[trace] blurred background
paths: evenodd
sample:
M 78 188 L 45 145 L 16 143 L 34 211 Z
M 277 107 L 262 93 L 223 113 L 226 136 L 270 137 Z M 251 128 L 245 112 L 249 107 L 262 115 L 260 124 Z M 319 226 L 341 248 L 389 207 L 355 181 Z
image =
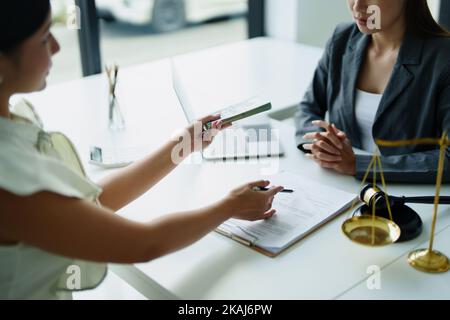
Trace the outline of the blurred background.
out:
M 95 5 L 99 24 L 101 62 L 106 63 L 117 63 L 122 67 L 141 63 L 237 41 L 247 39 L 247 0 L 95 0 Z M 81 57 L 79 47 L 79 33 L 77 29 L 71 29 L 67 24 L 75 4 L 75 0 L 52 0 L 54 26 L 52 30 L 55 36 L 61 44 L 62 50 L 54 59 L 54 66 L 48 80 L 50 84 L 82 77 Z M 82 0 L 86 2 L 94 0 Z
M 266 36 L 323 47 L 337 23 L 351 20 L 345 0 L 52 0 L 54 25 L 53 32 L 63 48 L 54 59 L 54 67 L 47 82 L 52 84 L 79 78 L 83 76 L 99 72 L 98 65 L 117 63 L 123 67 L 141 63 L 259 36 Z M 435 18 L 448 27 L 450 18 L 449 1 L 429 0 Z M 75 15 L 82 29 L 74 28 L 71 24 Z

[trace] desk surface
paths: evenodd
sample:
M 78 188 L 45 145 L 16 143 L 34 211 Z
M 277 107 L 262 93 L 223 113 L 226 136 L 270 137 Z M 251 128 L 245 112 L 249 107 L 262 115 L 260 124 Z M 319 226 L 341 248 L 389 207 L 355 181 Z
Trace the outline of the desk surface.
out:
M 425 230 L 421 237 L 411 242 L 375 249 L 354 245 L 341 234 L 340 227 L 346 216 L 342 215 L 298 243 L 277 258 L 269 258 L 214 232 L 186 249 L 148 263 L 125 266 L 113 265 L 112 270 L 149 298 L 218 299 L 282 299 L 389 298 L 426 298 L 431 297 L 450 298 L 450 287 L 440 283 L 450 283 L 450 273 L 439 275 L 423 274 L 411 269 L 406 262 L 405 255 L 414 248 L 426 246 L 431 222 L 431 207 L 423 205 L 414 206 L 422 216 Z M 117 93 L 128 127 L 127 132 L 112 134 L 107 130 L 107 80 L 103 74 L 51 87 L 44 92 L 27 96 L 39 110 L 48 130 L 60 130 L 70 136 L 79 149 L 83 161 L 87 162 L 89 146 L 95 144 L 124 144 L 130 141 L 137 145 L 145 144 L 150 151 L 155 149 L 177 129 L 187 124 L 171 86 L 170 65 L 168 59 L 121 70 Z M 321 50 L 291 43 L 267 39 L 255 39 L 174 58 L 193 101 L 205 114 L 219 109 L 213 101 L 232 102 L 260 94 L 272 100 L 277 110 L 294 105 L 299 102 L 311 78 Z M 360 181 L 322 169 L 309 161 L 295 148 L 293 127 L 271 119 L 273 126 L 278 128 L 286 155 L 282 158 L 227 162 L 196 162 L 198 157 L 190 158 L 144 196 L 122 210 L 120 214 L 130 219 L 144 222 L 168 213 L 206 205 L 222 197 L 232 188 L 245 182 L 260 178 L 261 174 L 286 170 L 347 191 L 358 193 Z M 450 255 L 449 241 L 450 209 L 441 206 L 438 222 L 436 248 Z M 434 195 L 434 187 L 421 185 L 393 185 L 389 187 L 391 194 L 412 195 Z M 368 267 L 378 265 L 382 271 L 382 291 L 369 291 L 365 285 Z M 86 164 L 87 170 L 95 181 L 110 172 Z M 444 186 L 442 192 L 450 195 L 450 186 Z M 211 188 L 212 180 L 221 182 Z M 412 287 L 415 291 L 413 296 L 409 291 Z M 429 295 L 434 288 L 436 295 Z

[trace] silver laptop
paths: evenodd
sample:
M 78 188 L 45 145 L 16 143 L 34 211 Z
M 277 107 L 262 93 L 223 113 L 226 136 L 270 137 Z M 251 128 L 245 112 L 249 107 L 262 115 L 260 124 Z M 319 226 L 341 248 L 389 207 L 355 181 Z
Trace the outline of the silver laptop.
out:
M 242 125 L 234 123 L 231 128 L 221 131 L 215 138 L 212 144 L 206 149 L 202 151 L 203 158 L 210 160 L 222 160 L 244 158 L 273 157 L 283 155 L 283 151 L 279 137 L 278 132 L 271 127 L 266 117 L 262 123 L 260 119 L 256 121 L 249 118 L 239 122 L 246 123 Z M 172 77 L 173 87 L 184 112 L 187 121 L 191 123 L 198 119 L 199 115 L 194 114 L 193 110 L 182 84 L 174 63 L 171 60 Z M 241 102 L 237 106 L 254 103 L 254 99 Z M 220 110 L 210 114 L 221 114 Z

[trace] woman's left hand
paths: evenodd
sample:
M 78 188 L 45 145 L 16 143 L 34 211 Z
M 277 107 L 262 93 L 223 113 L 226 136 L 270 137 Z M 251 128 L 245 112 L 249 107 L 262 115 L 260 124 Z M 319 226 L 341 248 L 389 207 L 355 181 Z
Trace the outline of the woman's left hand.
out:
M 332 169 L 340 173 L 351 175 L 356 175 L 356 158 L 352 148 L 352 144 L 344 132 L 336 128 L 335 124 L 329 124 L 328 122 L 319 120 L 320 121 L 313 121 L 313 124 L 326 130 L 326 132 L 315 132 L 306 134 L 303 138 L 314 140 L 311 144 L 304 145 L 304 149 L 312 151 L 312 153 L 307 155 L 307 157 L 313 160 L 324 168 Z

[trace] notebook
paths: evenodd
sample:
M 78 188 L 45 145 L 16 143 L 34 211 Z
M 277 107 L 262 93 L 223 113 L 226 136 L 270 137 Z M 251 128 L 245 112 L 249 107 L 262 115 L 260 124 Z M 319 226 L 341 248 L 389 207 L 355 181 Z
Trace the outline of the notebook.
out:
M 234 219 L 228 220 L 217 228 L 217 232 L 252 248 L 270 257 L 275 257 L 286 249 L 338 215 L 348 210 L 357 199 L 356 195 L 318 183 L 314 181 L 289 172 L 284 172 L 269 178 L 272 185 L 281 185 L 289 189 L 294 189 L 294 194 L 280 193 L 274 199 L 273 206 L 278 212 L 269 220 L 252 222 Z

